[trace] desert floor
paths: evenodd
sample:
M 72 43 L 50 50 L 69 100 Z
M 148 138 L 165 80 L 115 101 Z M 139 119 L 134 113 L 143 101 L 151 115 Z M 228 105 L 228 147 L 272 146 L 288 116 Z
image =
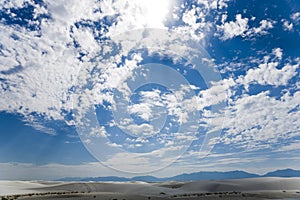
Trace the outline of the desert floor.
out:
M 62 200 L 66 199 L 91 200 L 89 199 L 114 200 L 149 200 L 176 199 L 180 200 L 217 199 L 250 199 L 300 199 L 300 178 L 255 178 L 251 179 L 245 179 L 210 181 L 182 182 L 149 183 L 141 182 L 127 182 L 123 183 L 117 182 L 68 182 L 14 181 L 0 181 L 0 196 L 2 200 L 13 199 L 37 200 L 40 199 L 58 199 Z

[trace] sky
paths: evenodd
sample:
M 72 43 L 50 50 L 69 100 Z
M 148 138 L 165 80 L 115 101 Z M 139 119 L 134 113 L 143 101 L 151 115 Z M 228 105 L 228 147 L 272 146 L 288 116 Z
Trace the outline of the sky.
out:
M 86 0 L 84 4 L 78 0 L 69 1 L 31 0 L 0 0 L 0 179 L 11 180 L 51 180 L 67 177 L 121 176 L 152 175 L 159 177 L 202 171 L 223 171 L 240 170 L 260 174 L 279 169 L 289 168 L 300 169 L 300 54 L 300 2 L 296 0 L 251 0 L 247 1 L 237 0 L 126 0 L 122 1 L 104 0 Z

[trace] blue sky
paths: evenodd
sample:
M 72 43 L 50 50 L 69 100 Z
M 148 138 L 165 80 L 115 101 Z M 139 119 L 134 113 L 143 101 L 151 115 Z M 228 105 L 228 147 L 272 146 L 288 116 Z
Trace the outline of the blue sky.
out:
M 170 176 L 184 172 L 244 170 L 255 173 L 263 173 L 277 169 L 288 168 L 299 169 L 300 163 L 300 90 L 300 55 L 300 4 L 297 0 L 265 1 L 200 0 L 196 1 L 172 0 L 132 1 L 88 0 L 84 5 L 80 2 L 20 0 L 0 2 L 0 179 L 53 179 L 71 176 L 103 176 L 110 175 L 133 176 L 137 173 L 159 176 Z

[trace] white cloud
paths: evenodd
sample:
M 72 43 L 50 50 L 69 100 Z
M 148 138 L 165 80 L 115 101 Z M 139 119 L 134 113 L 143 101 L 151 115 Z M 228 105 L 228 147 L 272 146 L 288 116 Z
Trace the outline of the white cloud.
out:
M 203 111 L 205 107 L 222 104 L 223 103 L 227 101 L 229 96 L 231 96 L 230 92 L 231 92 L 230 88 L 236 85 L 235 81 L 231 78 L 229 79 L 224 79 L 220 81 L 214 83 L 213 82 L 211 87 L 205 90 L 200 91 L 199 95 L 198 96 L 194 96 L 191 98 L 186 98 L 182 100 L 182 106 L 185 111 L 190 112 L 197 110 L 198 111 Z
M 272 52 L 277 58 L 281 60 L 283 55 L 283 50 L 280 48 L 276 48 L 272 50 Z
M 242 16 L 241 14 L 237 14 L 236 17 L 236 21 L 232 21 L 228 22 L 225 23 L 220 26 L 218 26 L 216 27 L 220 30 L 222 30 L 223 34 L 222 39 L 225 40 L 233 38 L 237 36 L 244 36 L 246 31 L 247 31 L 249 27 L 248 24 L 248 18 L 242 18 Z
M 134 114 L 138 116 L 144 120 L 149 121 L 160 117 L 161 113 L 164 112 L 164 103 L 161 94 L 160 90 L 154 90 L 152 91 L 143 91 L 139 92 L 140 98 L 140 103 L 136 103 L 129 106 L 128 109 L 130 114 Z
M 129 106 L 128 110 L 129 109 L 130 114 L 134 114 L 138 116 L 144 120 L 148 121 L 153 117 L 152 113 L 151 104 L 150 105 L 145 103 L 142 103 L 138 104 L 134 104 L 130 106 Z
M 217 25 L 217 27 L 218 31 L 222 33 L 221 38 L 222 40 L 226 40 L 231 39 L 238 36 L 249 38 L 254 38 L 260 35 L 264 35 L 268 34 L 268 30 L 273 28 L 274 21 L 269 20 L 265 19 L 260 21 L 260 26 L 258 27 L 251 27 L 248 25 L 249 19 L 247 18 L 242 18 L 242 14 L 237 14 L 236 17 L 236 21 L 225 22 L 226 18 L 227 20 L 227 15 L 223 15 L 221 20 L 222 24 L 223 25 Z
M 90 133 L 89 133 L 91 137 L 97 137 L 95 138 L 99 137 L 106 138 L 107 136 L 107 132 L 104 126 L 100 126 L 95 128 L 94 126 L 91 130 Z
M 283 24 L 284 25 L 282 25 L 284 30 L 287 31 L 292 31 L 294 27 L 293 23 L 290 22 L 284 19 L 282 20 Z
M 291 16 L 291 19 L 296 23 L 298 23 L 300 20 L 300 12 L 295 12 L 297 13 L 293 13 Z
M 263 20 L 261 21 L 260 22 L 260 26 L 258 27 L 254 27 L 250 29 L 249 30 L 246 34 L 249 36 L 252 35 L 254 37 L 258 35 L 264 35 L 268 33 L 267 30 L 271 29 L 272 27 L 273 29 L 273 24 L 274 22 L 267 20 Z
M 296 141 L 289 144 L 290 145 L 283 146 L 276 151 L 288 151 L 286 152 L 291 151 L 300 150 L 300 142 L 298 141 Z
M 94 35 L 89 31 L 85 29 L 74 29 L 74 31 L 72 35 L 76 41 L 77 41 L 80 46 L 81 50 L 87 54 L 95 54 L 95 52 L 99 52 L 100 51 L 100 47 L 97 43 L 94 38 Z
M 0 110 L 3 110 L 28 116 L 32 113 L 36 113 L 43 116 L 48 119 L 56 119 L 60 120 L 64 117 L 61 113 L 62 109 L 69 110 L 74 106 L 69 100 L 69 89 L 76 84 L 77 73 L 82 68 L 87 68 L 87 65 L 92 65 L 88 61 L 92 58 L 101 50 L 101 46 L 96 41 L 92 32 L 89 28 L 75 27 L 74 24 L 81 21 L 98 21 L 107 16 L 116 16 L 117 23 L 108 28 L 108 36 L 128 30 L 145 27 L 150 27 L 163 28 L 164 19 L 172 7 L 169 0 L 146 3 L 139 1 L 113 1 L 107 0 L 102 2 L 87 1 L 83 4 L 78 1 L 59 1 L 61 2 L 46 1 L 47 9 L 35 4 L 35 15 L 42 13 L 49 13 L 52 18 L 43 20 L 40 25 L 41 31 L 41 36 L 37 37 L 35 32 L 31 32 L 24 29 L 13 26 L 0 25 L 2 50 L 3 54 L 0 55 L 0 72 L 1 70 L 0 78 L 6 81 L 1 84 L 1 91 Z M 117 69 L 113 66 L 106 71 L 102 78 L 107 82 L 100 88 L 111 88 L 122 80 L 135 65 L 138 59 L 132 58 L 136 61 L 127 61 L 126 67 Z M 90 104 L 93 99 L 97 99 L 100 103 L 102 99 L 112 101 L 111 96 L 102 94 L 102 97 L 97 91 L 93 91 L 84 103 Z M 18 7 L 22 7 L 25 1 L 15 1 L 1 4 L 5 8 Z M 79 52 L 87 54 L 82 58 L 83 62 L 78 61 Z M 97 32 L 105 35 L 104 28 L 100 28 Z M 80 46 L 80 48 L 73 47 L 73 42 L 77 42 Z M 161 9 L 161 13 L 157 13 L 157 3 Z M 10 35 L 16 35 L 19 39 L 17 40 L 13 39 Z M 149 17 L 156 17 L 157 21 L 149 20 Z M 94 12 L 101 7 L 102 13 Z M 121 59 L 116 56 L 116 60 Z
M 51 120 L 63 120 L 62 109 L 69 110 L 74 106 L 70 98 L 80 105 L 80 109 L 84 109 L 95 103 L 101 103 L 105 100 L 113 104 L 114 100 L 111 93 L 101 93 L 101 91 L 121 88 L 125 95 L 129 90 L 127 85 L 121 85 L 125 80 L 132 76 L 132 71 L 137 68 L 141 60 L 141 55 L 136 54 L 131 58 L 126 59 L 125 64 L 119 66 L 122 55 L 127 55 L 128 51 L 139 42 L 149 46 L 160 45 L 176 53 L 180 52 L 188 58 L 191 52 L 181 45 L 176 36 L 169 34 L 159 34 L 155 37 L 149 36 L 149 42 L 140 38 L 142 34 L 131 40 L 124 40 L 120 55 L 116 55 L 110 60 L 112 64 L 108 66 L 103 63 L 99 62 L 97 68 L 104 71 L 93 73 L 94 86 L 91 90 L 79 88 L 83 96 L 79 99 L 70 97 L 69 89 L 76 84 L 78 71 L 84 69 L 92 70 L 101 58 L 94 63 L 88 61 L 100 52 L 110 53 L 114 49 L 108 45 L 99 44 L 95 39 L 92 30 L 86 27 L 77 27 L 73 24 L 82 21 L 99 21 L 108 16 L 115 20 L 106 32 L 105 28 L 99 28 L 97 33 L 104 36 L 113 36 L 125 31 L 147 27 L 166 29 L 165 23 L 173 9 L 171 0 L 145 2 L 140 0 L 129 1 L 118 1 L 106 0 L 98 2 L 77 0 L 75 1 L 46 1 L 48 10 L 36 5 L 35 14 L 44 13 L 49 13 L 53 18 L 41 21 L 41 34 L 38 38 L 35 32 L 31 32 L 24 29 L 0 24 L 0 42 L 2 46 L 0 58 L 0 76 L 1 80 L 0 93 L 0 110 L 24 115 L 28 121 L 37 129 L 42 130 L 50 134 L 55 134 L 52 129 L 48 129 L 38 124 L 31 115 L 33 113 Z M 289 112 L 299 104 L 299 92 L 291 94 L 287 93 L 280 98 L 271 97 L 265 92 L 250 96 L 246 93 L 231 100 L 230 106 L 221 113 L 204 112 L 203 117 L 214 130 L 227 128 L 223 143 L 240 145 L 249 148 L 263 148 L 262 142 L 277 142 L 279 138 L 299 136 L 299 112 Z M 267 60 L 256 67 L 248 70 L 245 75 L 237 79 L 230 78 L 214 83 L 210 89 L 201 91 L 200 95 L 185 99 L 186 88 L 181 88 L 173 94 L 158 96 L 156 92 L 148 93 L 143 93 L 144 98 L 142 103 L 131 107 L 131 112 L 146 120 L 154 119 L 156 113 L 152 111 L 153 106 L 165 106 L 169 114 L 177 116 L 180 123 L 189 122 L 189 113 L 202 110 L 206 107 L 219 104 L 227 100 L 234 95 L 234 87 L 256 83 L 262 85 L 287 86 L 289 80 L 295 76 L 300 64 L 286 64 L 279 68 L 283 55 L 282 49 L 277 48 L 272 50 L 277 62 Z M 205 19 L 211 10 L 225 8 L 227 1 L 213 0 L 199 0 L 197 5 L 183 11 L 182 16 L 183 26 L 169 28 L 184 34 L 185 38 L 179 38 L 183 41 L 191 36 L 195 40 L 202 40 L 207 34 L 212 25 Z M 222 34 L 221 39 L 226 40 L 239 36 L 246 37 L 254 37 L 260 34 L 267 34 L 275 22 L 266 19 L 261 21 L 259 27 L 249 27 L 248 18 L 243 18 L 241 14 L 236 15 L 234 21 L 226 22 L 227 17 L 224 13 L 221 20 L 223 24 L 217 28 Z M 148 136 L 155 129 L 150 124 L 132 125 L 132 121 L 125 121 L 127 126 L 133 133 L 138 134 L 144 131 Z M 287 21 L 285 26 L 288 30 L 293 28 L 292 24 L 298 23 L 300 14 L 295 12 L 291 17 L 292 22 Z M 22 7 L 24 1 L 19 0 L 0 5 L 6 7 Z M 90 134 L 96 137 L 107 137 L 104 126 L 98 130 Z M 183 135 L 179 133 L 176 137 L 184 142 L 195 139 L 192 134 Z M 294 143 L 281 149 L 290 150 L 298 146 Z M 91 167 L 88 164 L 79 170 L 81 174 Z M 33 165 L 22 172 L 26 175 L 29 170 L 36 169 Z M 86 54 L 81 61 L 78 59 L 80 51 Z M 75 48 L 72 42 L 77 42 L 81 48 Z M 11 38 L 13 34 L 18 36 L 18 40 Z M 120 157 L 115 157 L 110 161 L 114 162 Z M 58 173 L 46 167 L 53 174 Z M 170 141 L 166 141 L 167 145 L 173 145 Z M 146 159 L 140 161 L 149 164 Z M 31 172 L 28 176 L 36 177 Z M 100 7 L 102 12 L 96 12 Z M 122 164 L 119 160 L 116 164 Z M 223 127 L 221 122 L 225 122 Z
M 250 68 L 245 75 L 233 78 L 224 79 L 214 84 L 209 89 L 201 91 L 199 97 L 192 99 L 187 99 L 187 108 L 201 110 L 206 106 L 214 105 L 227 100 L 228 104 L 225 108 L 220 108 L 219 112 L 212 112 L 204 109 L 202 121 L 207 123 L 205 127 L 210 127 L 214 130 L 224 130 L 225 133 L 220 141 L 226 145 L 232 145 L 245 150 L 270 149 L 275 148 L 272 144 L 276 144 L 281 148 L 278 142 L 282 139 L 292 138 L 299 135 L 299 111 L 294 109 L 299 105 L 299 92 L 290 93 L 289 89 L 283 90 L 281 94 L 276 97 L 271 96 L 268 91 L 259 93 L 255 95 L 248 95 L 248 87 L 252 82 L 261 86 L 268 85 L 277 87 L 282 86 L 288 87 L 288 82 L 297 75 L 299 67 L 298 58 L 291 62 L 281 62 L 283 55 L 282 49 L 276 48 L 272 50 L 272 55 L 267 56 L 261 60 L 254 61 L 259 66 L 256 68 Z M 240 90 L 243 85 L 245 88 L 240 95 L 236 95 L 236 90 Z
M 40 38 L 35 37 L 29 33 L 20 32 L 9 27 L 3 27 L 2 24 L 0 30 L 2 33 L 1 41 L 5 52 L 12 52 L 8 54 L 0 57 L 12 61 L 10 62 L 1 62 L 0 69 L 2 71 L 12 69 L 17 65 L 19 65 L 21 70 L 8 75 L 2 74 L 0 75 L 2 79 L 7 80 L 9 87 L 8 91 L 1 90 L 1 101 L 0 99 L 1 110 L 5 110 L 11 112 L 17 112 L 26 115 L 32 112 L 36 112 L 47 117 L 57 119 L 63 119 L 59 111 L 63 108 L 62 101 L 66 100 L 66 92 L 72 84 L 73 79 L 72 74 L 76 74 L 76 68 L 80 67 L 80 64 L 74 59 L 75 53 L 73 49 L 64 47 L 62 43 L 56 43 L 48 39 L 47 36 Z M 18 35 L 20 39 L 16 41 L 9 37 L 10 32 Z M 46 51 L 45 55 L 41 54 Z M 10 102 L 8 104 L 4 102 Z
M 281 69 L 277 68 L 279 64 L 278 62 L 271 62 L 267 63 L 259 64 L 258 68 L 254 69 L 250 69 L 248 70 L 246 75 L 242 79 L 243 85 L 244 83 L 247 88 L 249 83 L 257 83 L 261 85 L 275 85 L 273 86 L 287 85 L 288 81 L 294 76 L 295 76 L 297 72 L 296 71 L 299 66 L 299 64 L 291 65 L 292 64 L 287 64 Z M 276 52 L 276 56 L 281 56 L 280 52 Z
M 43 133 L 45 133 L 51 135 L 57 135 L 57 133 L 55 129 L 53 128 L 47 127 L 43 125 L 38 122 L 27 122 L 28 126 L 30 126 L 39 131 Z
M 300 93 L 298 92 L 292 95 L 287 92 L 281 99 L 277 100 L 273 97 L 269 97 L 267 91 L 256 95 L 250 96 L 246 95 L 238 99 L 225 113 L 223 127 L 227 129 L 226 133 L 223 138 L 223 141 L 227 144 L 235 144 L 240 147 L 252 149 L 261 148 L 270 148 L 273 143 L 277 143 L 280 138 L 291 138 L 299 135 L 299 112 L 292 112 L 290 111 L 299 104 L 299 100 L 298 100 Z M 263 143 L 267 141 L 267 145 L 257 145 Z
M 218 11 L 223 9 L 227 7 L 227 0 L 197 0 L 199 1 L 195 2 L 191 9 L 185 9 L 184 2 L 181 4 L 181 8 L 183 12 L 177 9 L 174 9 L 174 15 L 177 16 L 178 12 L 182 12 L 182 19 L 181 19 L 184 24 L 177 27 L 173 27 L 175 31 L 183 35 L 189 36 L 190 37 L 204 45 L 205 45 L 205 39 L 209 37 L 211 34 L 210 32 L 213 26 L 213 22 L 212 24 L 207 18 L 211 12 L 218 10 Z
M 119 1 L 106 0 L 99 3 L 99 8 L 101 7 L 102 13 L 113 15 L 117 14 L 118 15 L 117 19 L 118 23 L 113 24 L 109 29 L 108 35 L 114 35 L 135 29 L 139 29 L 147 27 L 150 28 L 165 28 L 165 24 L 168 14 L 170 14 L 173 8 L 172 2 L 170 0 L 166 0 L 158 1 L 160 0 L 148 1 L 133 0 Z
M 122 126 L 120 127 L 124 130 L 126 130 L 133 135 L 137 137 L 148 137 L 154 135 L 152 134 L 156 134 L 157 130 L 154 129 L 158 127 L 153 127 L 153 125 L 145 123 L 139 125 L 135 124 L 131 124 L 126 126 Z

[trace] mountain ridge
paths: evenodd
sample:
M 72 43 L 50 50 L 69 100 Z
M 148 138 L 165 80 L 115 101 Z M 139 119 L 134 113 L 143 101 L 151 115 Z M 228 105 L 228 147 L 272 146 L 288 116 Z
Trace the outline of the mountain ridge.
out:
M 300 170 L 288 169 L 282 169 L 274 171 L 268 172 L 262 175 L 251 173 L 246 172 L 241 170 L 237 170 L 224 172 L 214 171 L 206 171 L 190 173 L 185 173 L 169 177 L 160 178 L 153 176 L 137 176 L 130 178 L 114 176 L 94 177 L 67 177 L 60 179 L 55 180 L 57 181 L 86 181 L 103 182 L 107 181 L 116 182 L 131 182 L 135 181 L 148 182 L 154 182 L 177 181 L 190 181 L 211 180 L 234 179 L 250 178 L 267 177 L 300 177 Z

